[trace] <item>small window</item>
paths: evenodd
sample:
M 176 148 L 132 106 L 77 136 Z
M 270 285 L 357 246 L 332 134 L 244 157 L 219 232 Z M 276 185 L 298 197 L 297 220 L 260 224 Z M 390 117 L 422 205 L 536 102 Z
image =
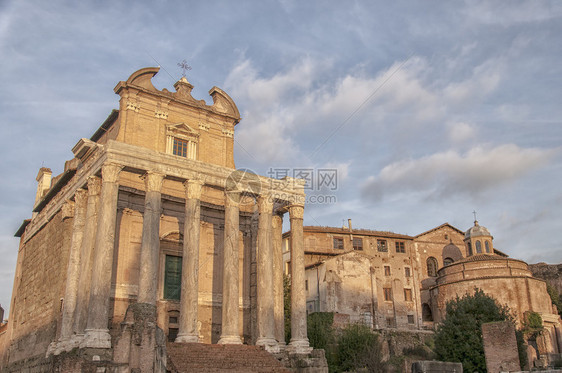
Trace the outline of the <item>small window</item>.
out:
M 411 302 L 412 300 L 412 290 L 410 289 L 404 289 L 404 300 L 408 302 Z
M 486 253 L 490 253 L 490 246 L 489 241 L 485 241 L 485 245 Z
M 353 237 L 353 249 L 356 250 L 363 250 L 363 242 L 362 238 Z
M 173 147 L 173 154 L 178 156 L 187 157 L 188 143 L 188 141 L 182 139 L 176 138 L 174 138 Z
M 428 276 L 432 277 L 436 277 L 437 275 L 437 269 L 438 265 L 437 260 L 433 257 L 429 257 L 426 262 L 427 266 L 427 270 Z
M 377 239 L 377 248 L 379 252 L 386 252 L 388 251 L 387 242 L 386 240 Z
M 174 300 L 180 300 L 181 288 L 182 261 L 182 257 L 166 255 L 165 260 L 165 267 L 164 290 L 164 298 Z
M 305 290 L 308 291 L 309 290 L 308 281 L 309 280 L 305 280 Z
M 407 315 L 408 323 L 409 324 L 414 324 L 414 315 Z
M 453 263 L 455 261 L 452 258 L 448 257 L 443 260 L 443 265 L 446 266 L 447 266 Z
M 172 324 L 177 324 L 178 322 L 178 317 L 176 316 L 170 316 L 169 319 L 169 323 Z
M 384 266 L 384 272 L 385 276 L 390 276 L 391 274 L 391 270 L 390 266 Z
M 404 268 L 405 272 L 405 277 L 411 277 L 411 271 L 409 267 L 406 267 Z
M 445 240 L 448 240 L 449 238 L 448 234 L 445 234 L 444 237 Z
M 475 243 L 476 248 L 476 252 L 478 253 L 482 253 L 482 246 L 480 241 L 478 239 Z
M 392 289 L 390 288 L 383 288 L 384 296 L 384 300 L 387 301 L 392 301 Z
M 344 243 L 343 238 L 339 237 L 334 237 L 333 240 L 333 247 L 334 249 L 343 250 L 344 248 Z
M 402 241 L 397 241 L 396 243 L 395 241 L 396 253 L 405 253 L 405 243 Z
M 473 255 L 472 246 L 470 242 L 468 242 L 468 256 L 472 256 Z
M 386 324 L 388 328 L 390 328 L 394 327 L 394 318 L 392 317 L 387 317 L 386 320 Z

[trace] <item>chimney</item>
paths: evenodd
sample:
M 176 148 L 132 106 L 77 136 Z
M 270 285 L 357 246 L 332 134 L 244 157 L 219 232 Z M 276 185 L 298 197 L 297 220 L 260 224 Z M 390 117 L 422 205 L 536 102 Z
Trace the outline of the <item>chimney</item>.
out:
M 350 234 L 350 240 L 353 241 L 352 226 L 351 220 L 352 221 L 349 217 L 348 222 L 348 227 Z
M 51 182 L 52 172 L 50 168 L 41 167 L 36 178 L 38 183 L 36 197 L 34 207 L 39 203 L 51 186 Z

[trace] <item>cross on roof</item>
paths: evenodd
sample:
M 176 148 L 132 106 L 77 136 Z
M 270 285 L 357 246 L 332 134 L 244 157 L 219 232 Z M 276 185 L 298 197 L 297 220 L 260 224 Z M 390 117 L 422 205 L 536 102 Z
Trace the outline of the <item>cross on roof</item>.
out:
M 185 59 L 179 63 L 177 63 L 178 67 L 180 67 L 182 70 L 182 77 L 185 77 L 186 75 L 186 71 L 188 71 L 192 69 L 193 68 L 189 65 L 188 65 L 186 60 Z

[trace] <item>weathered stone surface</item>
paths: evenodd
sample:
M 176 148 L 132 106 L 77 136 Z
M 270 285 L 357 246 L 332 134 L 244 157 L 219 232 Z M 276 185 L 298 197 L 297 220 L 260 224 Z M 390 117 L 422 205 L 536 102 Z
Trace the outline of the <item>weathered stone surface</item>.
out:
M 512 322 L 507 321 L 482 324 L 482 335 L 486 364 L 487 372 L 494 373 L 516 371 L 520 370 L 519 359 L 517 344 L 515 333 L 515 328 Z
M 460 363 L 447 362 L 433 361 L 417 361 L 412 364 L 412 373 L 462 373 L 463 371 L 462 364 Z

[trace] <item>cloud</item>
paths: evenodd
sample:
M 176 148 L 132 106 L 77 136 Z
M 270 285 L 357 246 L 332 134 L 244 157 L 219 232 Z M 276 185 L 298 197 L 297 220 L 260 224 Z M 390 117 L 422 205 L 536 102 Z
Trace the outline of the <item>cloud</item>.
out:
M 549 160 L 560 149 L 521 148 L 513 144 L 506 144 L 491 148 L 479 146 L 473 148 L 464 154 L 451 150 L 416 159 L 402 160 L 385 166 L 378 175 L 369 177 L 362 187 L 363 197 L 370 200 L 377 200 L 382 198 L 386 195 L 414 192 L 430 198 L 439 197 L 448 197 L 458 195 L 477 195 L 491 188 L 516 181 L 528 173 L 546 164 Z
M 477 133 L 477 130 L 475 126 L 471 124 L 463 122 L 457 122 L 449 124 L 448 129 L 448 134 L 449 138 L 454 144 L 458 144 L 463 143 L 475 137 Z

